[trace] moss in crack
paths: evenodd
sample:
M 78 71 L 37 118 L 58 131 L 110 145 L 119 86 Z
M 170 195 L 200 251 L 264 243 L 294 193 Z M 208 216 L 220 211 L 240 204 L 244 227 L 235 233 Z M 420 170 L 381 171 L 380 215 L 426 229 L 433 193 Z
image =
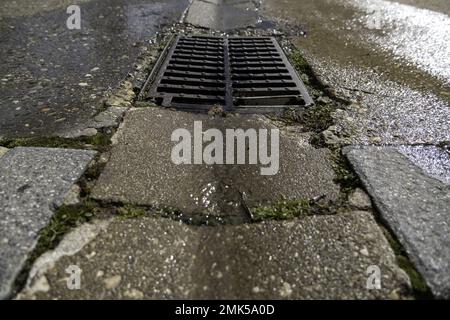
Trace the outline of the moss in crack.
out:
M 302 216 L 306 216 L 310 214 L 311 209 L 309 200 L 305 199 L 299 200 L 282 200 L 271 204 L 254 207 L 250 209 L 254 221 L 260 221 L 270 219 L 281 220 L 292 219 L 296 217 Z
M 133 107 L 138 108 L 157 108 L 158 106 L 157 104 L 151 101 L 137 101 L 133 103 Z
M 294 49 L 290 54 L 289 58 L 294 68 L 308 77 L 310 83 L 317 87 L 324 88 L 323 84 L 319 81 L 315 75 L 313 70 L 309 64 L 298 49 Z
M 334 124 L 334 121 L 331 114 L 336 109 L 330 104 L 320 106 L 315 106 L 311 107 L 304 111 L 301 118 L 305 130 L 316 133 L 319 133 L 325 130 L 329 127 Z
M 53 137 L 36 137 L 28 138 L 8 139 L 4 139 L 0 141 L 0 145 L 7 148 L 24 147 L 41 147 L 54 148 L 77 149 L 85 149 L 91 146 L 93 146 L 89 149 L 99 150 L 97 151 L 103 151 L 109 146 L 112 133 L 105 133 L 101 132 L 91 137 L 83 137 L 71 139 L 67 138 Z
M 14 287 L 14 294 L 18 293 L 24 286 L 27 280 L 29 271 L 38 257 L 49 250 L 55 249 L 63 237 L 65 235 L 71 230 L 76 227 L 91 220 L 97 214 L 97 207 L 95 203 L 87 201 L 81 204 L 73 206 L 62 206 L 57 209 L 47 225 L 40 232 L 38 241 L 33 251 L 29 256 L 15 282 Z
M 341 189 L 341 192 L 346 199 L 348 194 L 355 189 L 362 186 L 358 176 L 356 174 L 352 169 L 351 165 L 342 153 L 341 150 L 337 150 L 332 151 L 332 155 L 331 158 L 333 162 L 332 166 L 335 172 L 334 182 L 340 185 Z
M 272 203 L 249 208 L 250 213 L 254 222 L 259 222 L 265 220 L 286 220 L 315 215 L 328 215 L 335 214 L 338 206 L 333 203 L 326 203 L 319 200 L 303 199 L 298 199 L 296 200 L 280 200 Z
M 329 88 L 323 85 L 321 81 L 316 76 L 311 67 L 298 49 L 293 49 L 290 55 L 290 59 L 293 66 L 298 72 L 304 75 L 308 78 L 308 90 L 314 96 L 316 96 L 317 104 L 305 109 L 292 108 L 285 111 L 281 119 L 290 125 L 296 123 L 302 124 L 304 131 L 319 133 L 325 130 L 334 123 L 332 116 L 332 113 L 336 108 L 337 101 L 335 101 L 335 97 L 333 97 L 328 94 Z
M 55 212 L 47 226 L 41 230 L 39 240 L 35 250 L 34 249 L 33 255 L 37 257 L 46 251 L 55 248 L 56 246 L 65 234 L 72 229 L 79 226 L 84 223 L 90 221 L 96 213 L 97 207 L 94 202 L 87 201 L 81 204 L 72 206 L 66 206 L 64 205 L 58 208 Z
M 95 159 L 91 163 L 86 170 L 84 174 L 80 179 L 78 183 L 81 189 L 81 197 L 85 198 L 89 196 L 92 188 L 99 177 L 104 168 L 107 163 L 99 161 L 101 155 L 96 155 Z
M 119 218 L 124 220 L 127 219 L 137 218 L 145 216 L 148 216 L 148 212 L 146 208 L 140 207 L 135 205 L 127 204 L 122 207 L 118 208 L 116 212 L 118 214 Z
M 395 254 L 397 262 L 400 268 L 404 270 L 409 277 L 410 278 L 414 296 L 419 299 L 434 299 L 430 289 L 421 275 L 416 269 L 412 263 L 408 258 L 406 252 L 403 247 L 392 233 L 387 229 L 382 226 L 381 227 L 384 234 Z

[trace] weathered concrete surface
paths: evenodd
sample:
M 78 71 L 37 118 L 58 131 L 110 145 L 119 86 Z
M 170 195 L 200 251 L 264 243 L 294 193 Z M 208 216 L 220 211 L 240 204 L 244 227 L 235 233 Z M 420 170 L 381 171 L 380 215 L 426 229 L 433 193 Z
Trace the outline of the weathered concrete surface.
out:
M 23 148 L 19 147 L 9 151 L 6 155 L 0 158 L 0 293 L 0 299 L 6 298 L 10 292 L 14 279 L 20 271 L 28 255 L 35 247 L 39 231 L 47 224 L 53 214 L 53 208 L 62 204 L 66 194 L 70 189 L 73 183 L 80 177 L 96 153 L 91 151 L 37 148 Z
M 425 175 L 421 169 L 417 167 L 404 156 L 391 148 L 369 147 L 345 147 L 344 152 L 370 194 L 380 213 L 382 218 L 394 232 L 435 295 L 442 298 L 450 298 L 450 187 L 439 181 Z
M 46 252 L 35 261 L 29 273 L 27 282 L 22 292 L 17 298 L 26 298 L 34 295 L 38 292 L 47 292 L 49 289 L 49 285 L 45 277 L 45 273 L 49 270 L 55 267 L 55 265 L 59 259 L 64 256 L 70 256 L 77 253 L 86 245 L 96 238 L 100 231 L 105 230 L 111 221 L 111 219 L 107 220 L 100 220 L 86 223 L 75 229 L 65 236 L 56 249 Z
M 41 0 L 37 1 L 17 0 L 5 0 L 0 2 L 0 102 L 0 135 L 5 137 L 63 135 L 72 133 L 75 129 L 82 130 L 88 126 L 87 122 L 102 108 L 101 100 L 110 89 L 116 87 L 131 69 L 144 43 L 164 26 L 178 21 L 188 4 L 189 0 L 170 0 L 166 1 L 150 0 L 86 0 L 82 1 L 60 0 Z M 70 15 L 66 13 L 67 6 L 78 3 L 81 8 L 81 30 L 69 30 L 66 26 L 66 22 Z
M 202 165 L 187 164 L 177 165 L 172 162 L 171 152 L 176 143 L 170 141 L 174 129 L 185 128 L 193 134 L 194 121 L 202 121 L 204 131 L 210 128 L 218 128 L 223 134 L 227 128 L 257 129 L 275 128 L 265 117 L 253 115 L 238 115 L 225 118 L 156 108 L 129 111 L 117 135 L 118 142 L 113 148 L 111 157 L 93 190 L 93 197 L 100 200 L 148 205 L 155 205 L 180 209 L 185 213 L 205 213 L 215 215 L 223 213 L 229 215 L 242 211 L 241 200 L 241 193 L 247 194 L 246 204 L 250 206 L 269 201 L 275 201 L 281 198 L 296 199 L 312 198 L 323 195 L 332 200 L 337 197 L 340 188 L 333 182 L 334 174 L 329 158 L 330 152 L 326 149 L 315 149 L 300 138 L 291 137 L 280 133 L 280 168 L 278 174 L 271 176 L 261 176 L 261 165 Z
M 223 31 L 247 27 L 256 25 L 258 21 L 258 17 L 257 8 L 254 1 L 247 0 L 241 1 L 219 0 L 193 0 L 185 18 L 185 22 L 198 26 Z
M 448 56 L 450 55 L 450 18 L 448 14 L 450 2 L 441 0 L 429 1 L 413 0 L 402 1 L 411 5 L 400 4 L 393 1 L 371 0 L 305 0 L 301 1 L 291 0 L 282 1 L 274 0 L 263 1 L 262 14 L 268 18 L 278 21 L 281 29 L 287 21 L 287 27 L 283 30 L 288 34 L 300 29 L 305 31 L 306 37 L 291 37 L 321 78 L 340 94 L 358 102 L 336 115 L 336 125 L 356 144 L 402 144 L 437 143 L 450 140 L 450 68 Z M 432 8 L 443 12 L 436 12 L 419 8 L 433 5 Z M 415 2 L 420 4 L 418 8 L 414 7 Z
M 74 255 L 62 257 L 54 266 L 35 279 L 35 283 L 46 283 L 45 290 L 29 295 L 25 294 L 20 298 L 57 299 L 267 299 L 333 299 L 400 298 L 402 289 L 408 286 L 408 279 L 395 263 L 395 256 L 369 212 L 352 212 L 334 216 L 317 216 L 286 222 L 267 222 L 237 226 L 197 227 L 168 219 L 142 218 L 127 220 L 114 220 L 105 231 L 101 231 L 97 238 Z M 76 265 L 82 269 L 81 290 L 67 290 L 65 278 L 69 275 L 64 270 L 70 265 Z M 378 265 L 381 270 L 381 290 L 366 290 L 367 276 L 366 269 L 372 265 Z

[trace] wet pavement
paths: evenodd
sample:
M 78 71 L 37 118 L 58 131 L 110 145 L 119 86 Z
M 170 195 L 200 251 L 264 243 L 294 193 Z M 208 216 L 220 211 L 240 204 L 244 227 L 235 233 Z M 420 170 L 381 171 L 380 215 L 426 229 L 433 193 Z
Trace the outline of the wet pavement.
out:
M 147 0 L 76 1 L 81 7 L 81 30 L 68 30 L 65 23 L 69 15 L 65 12 L 68 5 L 74 4 L 74 1 L 7 1 L 0 2 L 0 137 L 64 135 L 65 132 L 84 127 L 86 122 L 102 108 L 102 99 L 108 90 L 117 86 L 130 70 L 140 50 L 140 46 L 165 25 L 177 22 L 188 5 L 188 0 L 151 1 Z
M 250 26 L 255 26 L 258 22 L 258 5 L 256 1 L 246 0 L 242 1 L 222 0 L 215 0 L 211 1 L 201 0 L 193 0 L 187 12 L 185 22 L 198 26 L 223 31 L 229 31 L 234 29 L 243 28 Z
M 129 110 L 116 135 L 117 144 L 112 149 L 110 159 L 92 191 L 92 197 L 98 200 L 115 203 L 130 203 L 149 206 L 154 205 L 160 208 L 172 208 L 180 210 L 184 216 L 197 223 L 205 223 L 209 217 L 228 223 L 241 223 L 250 220 L 242 203 L 250 207 L 286 199 L 292 200 L 311 199 L 323 196 L 328 200 L 333 201 L 339 197 L 339 187 L 334 183 L 335 174 L 332 167 L 331 152 L 327 149 L 317 149 L 309 145 L 306 137 L 301 137 L 296 131 L 289 136 L 281 130 L 279 142 L 279 164 L 236 164 L 236 155 L 233 159 L 233 164 L 227 163 L 222 159 L 223 164 L 193 164 L 191 158 L 189 164 L 176 165 L 171 155 L 176 144 L 170 140 L 175 130 L 182 128 L 194 135 L 194 121 L 201 121 L 203 131 L 213 128 L 223 133 L 223 150 L 233 147 L 236 154 L 235 140 L 225 141 L 226 131 L 238 128 L 245 130 L 253 129 L 257 132 L 262 129 L 269 130 L 278 128 L 264 117 L 256 115 L 214 116 L 153 108 Z M 261 175 L 261 168 L 273 168 L 273 175 Z M 268 147 L 273 153 L 271 136 L 270 131 L 267 136 Z M 196 149 L 192 154 L 202 153 L 202 149 Z M 247 143 L 245 149 L 254 148 Z M 247 159 L 250 152 L 244 151 Z M 242 200 L 242 194 L 246 194 L 246 199 Z M 203 149 L 209 144 L 203 143 Z M 259 144 L 266 142 L 260 139 Z
M 398 299 L 402 297 L 402 292 L 409 286 L 407 277 L 396 264 L 393 252 L 371 214 L 363 211 L 355 211 L 336 216 L 319 216 L 289 221 L 268 221 L 261 223 L 235 226 L 205 227 L 191 226 L 168 219 L 157 219 L 146 217 L 127 220 L 116 219 L 93 240 L 87 244 L 95 226 L 85 226 L 74 231 L 75 235 L 69 235 L 54 252 L 50 252 L 38 262 L 27 287 L 17 298 L 22 299 L 373 299 L 377 298 Z M 81 290 L 68 290 L 66 267 L 77 264 L 82 270 Z M 378 290 L 367 290 L 367 268 L 375 264 L 382 270 L 382 288 Z M 73 243 L 75 239 L 79 246 L 75 250 Z
M 446 223 L 449 179 L 450 103 L 450 34 L 449 4 L 445 1 L 403 0 L 398 2 L 378 0 L 272 0 L 258 1 L 194 0 L 190 11 L 185 11 L 189 1 L 82 1 L 82 31 L 70 31 L 65 28 L 67 0 L 47 0 L 30 4 L 20 1 L 2 1 L 0 19 L 0 55 L 3 63 L 0 67 L 0 136 L 69 135 L 93 124 L 92 119 L 101 109 L 104 95 L 127 74 L 145 41 L 163 26 L 177 21 L 186 12 L 186 21 L 202 27 L 214 27 L 220 31 L 252 25 L 285 36 L 299 48 L 322 81 L 352 103 L 334 111 L 334 132 L 350 144 L 392 145 L 406 156 L 396 162 L 385 156 L 391 175 L 368 155 L 352 165 L 372 198 L 361 189 L 352 190 L 348 202 L 334 179 L 347 173 L 333 170 L 332 150 L 310 145 L 312 134 L 263 116 L 204 115 L 166 110 L 154 107 L 127 110 L 124 120 L 112 140 L 112 149 L 100 156 L 106 166 L 98 180 L 90 184 L 86 202 L 95 198 L 104 211 L 138 205 L 168 209 L 152 217 L 106 219 L 98 225 L 85 224 L 61 242 L 56 251 L 46 253 L 60 260 L 35 279 L 30 278 L 24 298 L 390 298 L 395 299 L 409 297 L 409 283 L 371 210 L 378 210 L 401 241 L 405 233 L 421 242 L 421 233 L 408 233 L 405 227 L 422 225 L 430 230 L 437 225 L 439 233 L 432 233 L 436 243 L 448 243 Z M 171 133 L 178 128 L 192 129 L 194 120 L 204 120 L 205 128 L 263 128 L 280 127 L 280 173 L 274 176 L 260 176 L 260 166 L 244 165 L 213 166 L 203 165 L 176 166 L 171 160 Z M 323 196 L 339 209 L 325 214 L 304 215 L 299 219 L 250 223 L 251 207 L 286 199 L 310 201 Z M 391 219 L 406 208 L 413 213 L 420 205 L 410 208 L 391 195 L 427 203 L 425 218 L 419 213 L 405 225 L 395 228 L 401 219 Z M 75 263 L 83 268 L 83 289 L 72 291 L 66 288 L 66 267 Z M 367 267 L 374 264 L 382 267 L 382 290 L 367 290 Z M 436 285 L 435 277 L 446 273 L 448 250 L 435 253 L 428 259 L 446 258 L 430 273 L 422 272 L 429 283 Z M 225 225 L 200 226 L 211 215 Z M 442 245 L 430 244 L 431 250 L 419 246 L 419 253 L 436 252 Z M 426 182 L 440 190 L 428 196 Z M 407 182 L 395 181 L 391 178 L 403 173 Z M 107 117 L 115 125 L 125 110 L 119 109 L 114 121 Z M 242 34 L 252 34 L 256 29 L 243 27 Z M 309 83 L 317 98 L 320 89 Z M 201 30 L 184 24 L 183 30 Z M 387 149 L 382 147 L 374 159 Z M 179 218 L 180 212 L 190 219 Z M 422 262 L 412 259 L 420 268 Z
M 287 25 L 286 30 L 288 35 L 294 29 L 304 30 L 305 36 L 292 38 L 322 79 L 343 95 L 356 102 L 337 117 L 337 124 L 350 130 L 352 143 L 404 144 L 415 143 L 436 143 L 450 140 L 450 71 L 450 17 L 446 14 L 450 5 L 446 1 L 419 1 L 422 5 L 439 11 L 431 11 L 427 9 L 388 1 L 374 0 L 351 1 L 345 0 L 328 0 L 282 1 L 268 0 L 263 2 L 263 15 L 268 19 L 273 19 L 281 25 Z M 402 2 L 414 4 L 415 0 Z

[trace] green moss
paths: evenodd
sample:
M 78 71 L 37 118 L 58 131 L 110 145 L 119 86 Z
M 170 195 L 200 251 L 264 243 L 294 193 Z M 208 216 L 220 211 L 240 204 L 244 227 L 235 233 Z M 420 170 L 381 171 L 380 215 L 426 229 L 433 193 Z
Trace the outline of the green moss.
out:
M 106 146 L 110 144 L 110 140 L 112 135 L 111 133 L 109 134 L 103 133 L 99 133 L 95 135 L 94 136 L 85 138 L 86 143 L 89 144 L 99 147 Z
M 87 145 L 91 145 L 95 147 L 94 149 L 101 150 L 110 144 L 111 133 L 99 133 L 94 136 L 90 137 L 83 137 L 71 139 L 67 138 L 53 137 L 36 137 L 28 138 L 8 139 L 4 139 L 0 141 L 0 145 L 7 148 L 24 147 L 41 147 L 54 148 L 77 149 L 85 149 Z
M 386 238 L 394 252 L 396 257 L 397 262 L 400 268 L 404 270 L 409 277 L 411 281 L 411 285 L 415 296 L 420 299 L 432 299 L 433 297 L 431 291 L 427 285 L 425 281 L 421 275 L 416 269 L 412 263 L 408 258 L 406 252 L 403 247 L 391 232 L 389 232 L 386 228 L 382 227 L 382 230 Z
M 23 147 L 39 147 L 60 148 L 67 148 L 78 149 L 82 148 L 83 144 L 79 140 L 69 139 L 54 137 L 40 137 L 36 138 L 24 138 L 4 140 L 1 143 L 1 145 L 8 148 Z
M 300 200 L 282 200 L 271 204 L 254 207 L 250 209 L 254 221 L 260 221 L 269 219 L 280 220 L 292 219 L 296 217 L 305 216 L 311 214 L 311 208 L 310 201 L 305 199 Z
M 332 117 L 332 113 L 335 108 L 330 104 L 326 105 L 320 106 L 314 106 L 309 108 L 303 113 L 301 118 L 304 128 L 308 131 L 312 132 L 319 133 L 325 130 L 334 124 L 334 121 Z
M 72 229 L 90 220 L 96 214 L 96 207 L 94 203 L 90 202 L 86 202 L 83 204 L 72 206 L 62 206 L 56 210 L 50 221 L 45 228 L 41 230 L 39 239 L 36 248 L 33 252 L 33 257 L 36 258 L 48 250 L 54 249 L 65 234 Z
M 148 101 L 136 101 L 135 103 L 134 101 L 133 107 L 140 108 L 154 108 L 158 107 L 158 105 L 152 102 Z
M 344 195 L 348 195 L 354 189 L 361 186 L 361 183 L 357 175 L 353 171 L 349 162 L 341 152 L 340 150 L 335 150 L 332 155 L 333 164 L 333 168 L 335 172 L 334 182 L 340 185 L 341 191 Z
M 120 219 L 129 219 L 147 216 L 148 214 L 146 209 L 138 206 L 128 204 L 124 206 L 117 209 L 117 214 L 119 215 Z
M 302 55 L 300 51 L 295 49 L 291 52 L 290 57 L 291 62 L 294 68 L 303 73 L 309 76 L 313 75 L 313 71 L 309 64 L 306 60 Z

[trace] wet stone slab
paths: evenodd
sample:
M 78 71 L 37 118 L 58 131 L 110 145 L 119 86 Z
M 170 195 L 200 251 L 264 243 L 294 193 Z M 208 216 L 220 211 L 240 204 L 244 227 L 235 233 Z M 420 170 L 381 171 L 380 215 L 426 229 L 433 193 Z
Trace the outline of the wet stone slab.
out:
M 93 197 L 99 200 L 176 208 L 189 215 L 218 216 L 223 213 L 231 220 L 236 219 L 240 224 L 243 211 L 242 199 L 245 194 L 244 205 L 253 206 L 282 199 L 309 199 L 323 195 L 330 200 L 337 199 L 339 188 L 333 181 L 334 173 L 329 159 L 330 153 L 327 149 L 315 149 L 299 138 L 287 136 L 280 131 L 279 144 L 279 172 L 274 175 L 261 175 L 261 169 L 269 165 L 253 164 L 175 164 L 171 159 L 172 149 L 179 142 L 171 142 L 172 133 L 178 129 L 187 129 L 193 138 L 194 130 L 194 121 L 201 121 L 203 132 L 212 127 L 222 132 L 225 138 L 227 129 L 276 129 L 265 117 L 253 115 L 240 115 L 225 117 L 173 111 L 156 108 L 152 109 L 133 110 L 126 115 L 124 122 L 116 137 L 117 143 L 113 148 L 111 157 L 93 190 Z M 191 162 L 195 155 L 192 151 Z M 227 148 L 226 140 L 223 149 Z M 205 147 L 210 143 L 203 143 Z
M 75 1 L 63 0 L 41 1 L 37 2 L 25 0 L 5 0 L 0 2 L 0 93 L 0 136 L 7 138 L 56 135 L 64 137 L 73 136 L 78 132 L 92 126 L 92 120 L 103 107 L 103 98 L 125 78 L 150 37 L 161 31 L 162 26 L 171 24 L 179 20 L 183 12 L 189 4 L 189 0 L 111 0 L 107 1 L 91 0 Z M 69 30 L 65 23 L 69 17 L 67 7 L 75 3 L 81 7 L 81 30 Z
M 67 192 L 73 184 L 82 174 L 95 155 L 93 151 L 59 149 L 37 148 L 25 148 L 19 147 L 9 151 L 6 155 L 0 158 L 0 288 L 0 299 L 6 298 L 10 292 L 14 279 L 20 271 L 29 254 L 35 247 L 38 237 L 39 231 L 46 226 L 53 214 L 52 208 L 61 205 Z
M 450 298 L 450 187 L 440 181 L 426 175 L 422 170 L 393 148 L 371 147 L 345 147 L 344 152 L 362 181 L 371 196 L 383 219 L 395 233 L 401 243 L 405 248 L 409 256 L 428 284 L 433 293 L 438 297 L 445 298 Z
M 246 1 L 214 0 L 210 1 L 202 0 L 194 0 L 190 6 L 185 19 L 185 22 L 198 26 L 212 29 L 224 31 L 241 28 L 253 26 L 257 24 L 258 20 L 257 8 L 256 7 L 254 1 Z
M 296 299 L 401 298 L 403 290 L 409 286 L 408 279 L 395 263 L 394 254 L 370 213 L 359 211 L 333 216 L 314 216 L 299 220 L 230 226 L 208 227 L 191 226 L 170 219 L 145 217 L 127 220 L 115 220 L 91 242 L 74 255 L 62 257 L 53 267 L 34 279 L 30 279 L 29 284 L 40 290 L 25 290 L 19 298 L 58 299 Z M 66 284 L 67 274 L 64 270 L 70 265 L 77 265 L 82 271 L 81 290 L 68 290 Z M 367 267 L 377 265 L 381 271 L 381 290 L 367 290 Z

